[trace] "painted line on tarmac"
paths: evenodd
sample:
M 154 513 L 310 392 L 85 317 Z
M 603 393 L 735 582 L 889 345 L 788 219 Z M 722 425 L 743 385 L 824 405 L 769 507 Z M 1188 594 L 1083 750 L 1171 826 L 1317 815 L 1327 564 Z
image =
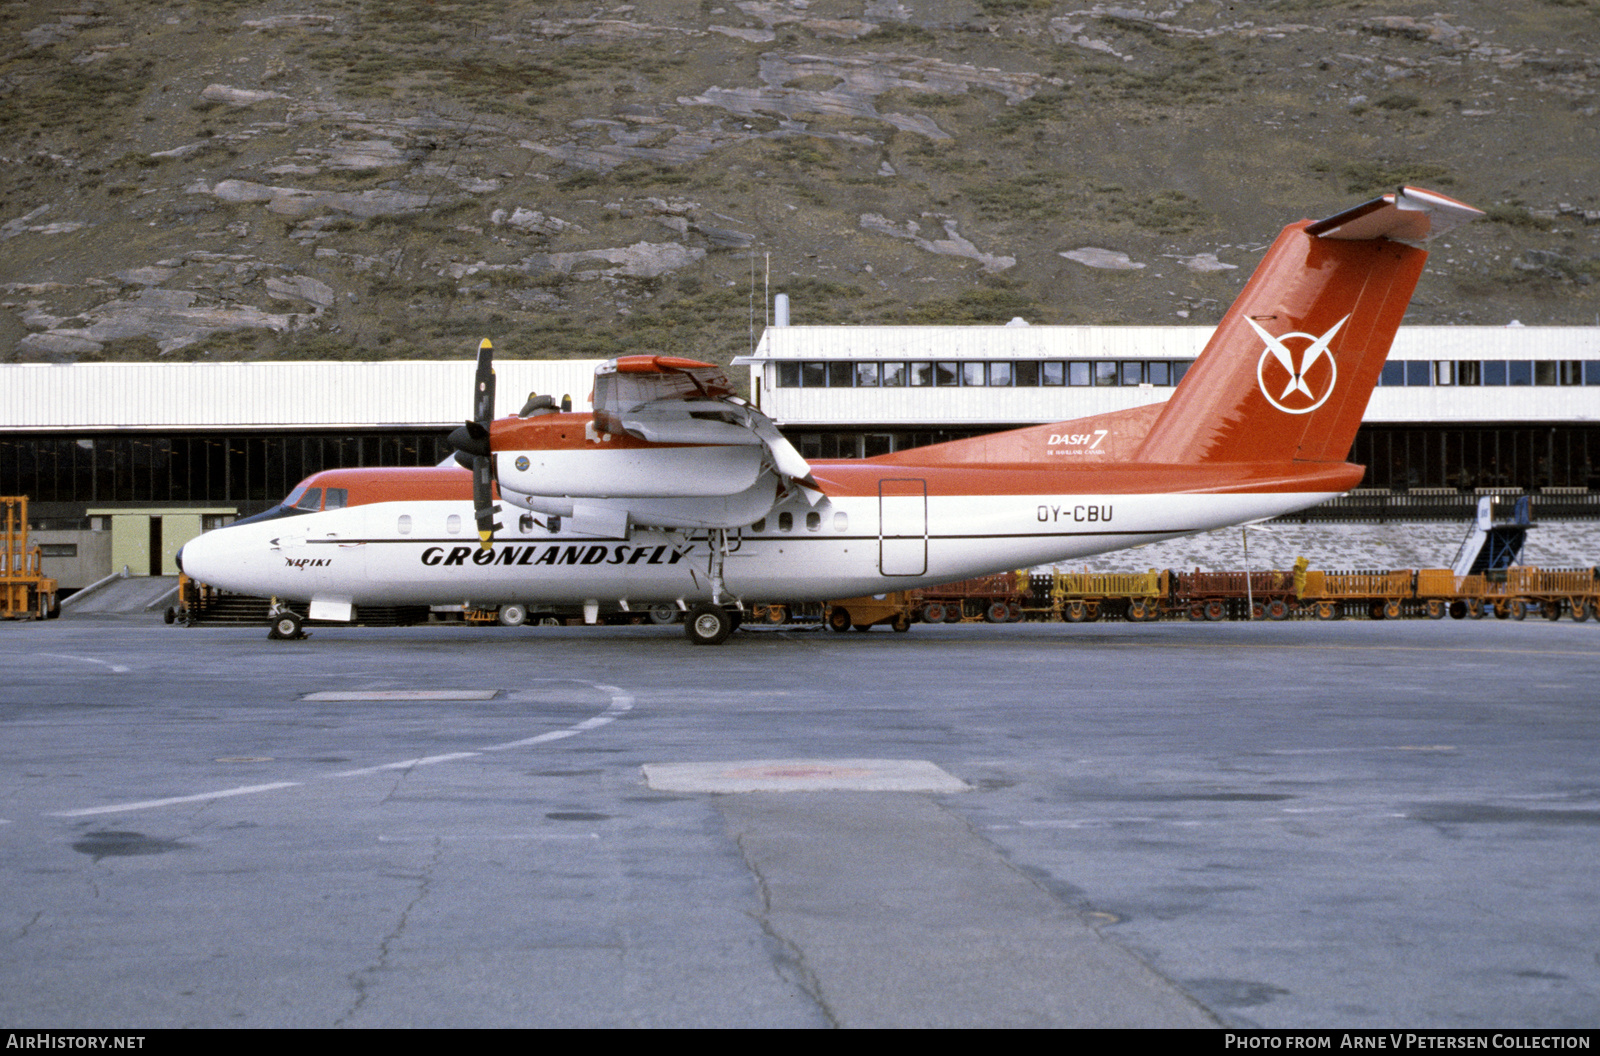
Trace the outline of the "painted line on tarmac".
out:
M 501 751 L 569 738 L 609 724 L 631 710 L 635 702 L 635 697 L 618 687 L 602 684 L 586 683 L 594 688 L 610 694 L 611 702 L 606 711 L 562 730 L 554 731 L 528 738 L 484 747 L 480 751 L 487 752 Z
M 104 666 L 108 668 L 114 673 L 128 673 L 133 669 L 127 666 L 91 657 L 64 654 L 39 654 L 44 657 L 76 661 Z
M 573 737 L 609 724 L 632 709 L 635 697 L 618 687 L 570 680 L 607 693 L 611 700 L 605 711 L 566 728 L 531 737 L 484 747 L 479 750 L 441 754 L 324 775 L 324 779 L 358 777 L 382 772 L 405 771 L 418 767 L 477 757 L 485 753 L 530 746 Z M 303 786 L 307 782 L 287 781 L 227 789 L 185 796 L 141 801 L 64 811 L 48 812 L 46 816 L 70 818 L 129 812 L 256 794 Z
M 140 810 L 173 805 L 192 803 L 252 794 L 299 786 L 303 782 L 278 782 L 264 785 L 249 786 L 179 797 L 152 800 L 59 812 L 53 812 L 50 816 L 65 817 L 80 817 Z
M 423 757 L 348 771 L 337 772 L 328 776 L 336 778 L 352 777 L 388 771 L 407 770 L 417 767 L 479 756 L 479 751 L 450 753 L 428 757 Z
M 1600 655 L 1600 647 L 1591 650 L 1531 649 L 1496 647 L 1429 645 L 1412 646 L 1328 643 L 1280 644 L 1154 640 L 1140 642 L 1124 639 L 1114 643 L 1131 648 L 1195 649 L 1218 650 L 1359 652 L 1363 653 L 1388 652 L 1461 653 L 1474 655 L 1555 656 L 1595 658 Z

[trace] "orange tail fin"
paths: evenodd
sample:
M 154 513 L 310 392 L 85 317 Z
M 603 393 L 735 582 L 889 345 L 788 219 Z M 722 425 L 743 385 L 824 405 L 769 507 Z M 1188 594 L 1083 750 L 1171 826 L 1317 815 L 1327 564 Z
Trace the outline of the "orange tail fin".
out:
M 1444 196 L 1414 188 L 1405 188 L 1327 219 L 1290 224 L 1278 237 L 1153 426 L 1136 456 L 1138 461 L 1160 463 L 1304 461 L 1345 461 L 1392 341 L 1419 278 L 1427 252 L 1408 243 L 1432 237 L 1483 213 Z

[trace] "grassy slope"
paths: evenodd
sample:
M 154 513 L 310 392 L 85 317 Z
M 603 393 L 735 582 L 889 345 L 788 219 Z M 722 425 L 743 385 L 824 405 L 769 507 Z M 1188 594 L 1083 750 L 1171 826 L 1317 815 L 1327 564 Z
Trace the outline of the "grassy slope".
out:
M 31 329 L 86 327 L 148 282 L 195 293 L 195 306 L 299 313 L 294 331 L 225 331 L 167 353 L 175 358 L 266 357 L 391 358 L 465 355 L 482 334 L 511 356 L 592 356 L 655 349 L 725 360 L 749 343 L 752 271 L 793 296 L 795 322 L 925 322 L 1166 323 L 1215 321 L 1282 222 L 1327 213 L 1411 179 L 1493 210 L 1494 221 L 1466 228 L 1437 250 L 1411 316 L 1414 322 L 1594 324 L 1600 309 L 1600 214 L 1600 5 L 1591 0 L 1177 3 L 1163 20 L 1092 14 L 1077 6 L 1012 0 L 912 3 L 910 22 L 880 19 L 858 0 L 791 5 L 658 2 L 633 8 L 522 0 L 321 0 L 315 4 L 25 1 L 0 8 L 0 223 L 50 209 L 17 228 L 82 224 L 76 231 L 12 230 L 0 244 L 0 355 L 42 358 L 15 345 Z M 367 218 L 329 207 L 298 217 L 196 191 L 229 180 L 334 192 L 407 191 L 423 197 L 415 212 Z M 637 245 L 680 243 L 705 257 L 655 277 L 580 278 L 605 264 L 589 261 L 564 274 L 549 255 Z M 925 239 L 946 239 L 945 217 L 977 252 L 1017 259 L 1000 271 L 862 226 L 864 213 Z M 132 327 L 78 358 L 153 358 L 160 334 Z M 1014 95 L 929 73 L 928 59 L 1016 75 Z M 334 291 L 326 309 L 271 296 L 268 280 L 310 276 Z M 1059 256 L 1084 245 L 1125 252 L 1144 269 L 1097 271 Z M 712 89 L 757 89 L 774 90 L 748 113 L 693 103 Z M 624 142 L 638 153 L 614 168 L 594 167 L 570 151 Z M 201 97 L 208 84 L 280 93 L 242 107 Z M 566 223 L 526 232 L 491 219 L 521 207 Z M 721 145 L 689 161 L 649 155 L 709 134 Z M 1178 262 L 1204 252 L 1239 270 L 1202 273 Z M 748 41 L 709 27 L 769 28 L 772 40 Z M 806 94 L 850 102 L 855 112 L 826 113 Z M 309 14 L 327 19 L 248 28 L 273 16 Z M 910 115 L 951 137 L 932 138 L 891 115 Z M 715 229 L 744 233 L 749 249 L 728 248 Z M 360 143 L 373 144 L 364 162 L 338 160 Z

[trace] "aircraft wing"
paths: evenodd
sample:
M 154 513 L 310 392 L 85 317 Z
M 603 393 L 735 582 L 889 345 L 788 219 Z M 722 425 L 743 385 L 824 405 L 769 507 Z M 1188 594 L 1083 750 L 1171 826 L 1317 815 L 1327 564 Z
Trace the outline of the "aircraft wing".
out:
M 621 357 L 597 369 L 594 399 L 596 429 L 656 443 L 723 446 L 763 445 L 777 474 L 808 489 L 808 495 L 819 491 L 806 461 L 766 415 L 736 395 L 722 367 L 674 357 Z

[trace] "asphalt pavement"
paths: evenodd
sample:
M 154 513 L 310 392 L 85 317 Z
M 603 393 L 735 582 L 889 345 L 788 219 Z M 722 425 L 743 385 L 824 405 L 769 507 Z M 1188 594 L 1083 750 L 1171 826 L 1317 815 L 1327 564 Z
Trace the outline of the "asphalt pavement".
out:
M 1592 1027 L 1599 1021 L 1600 625 L 1525 621 L 915 626 L 908 634 L 751 629 L 716 648 L 689 647 L 677 628 L 316 628 L 307 641 L 268 642 L 263 628 L 184 629 L 143 613 L 0 626 L 0 1022 L 41 1027 L 872 1026 Z M 686 764 L 760 782 L 743 792 L 656 780 Z M 879 784 L 875 766 L 899 763 L 935 784 Z

